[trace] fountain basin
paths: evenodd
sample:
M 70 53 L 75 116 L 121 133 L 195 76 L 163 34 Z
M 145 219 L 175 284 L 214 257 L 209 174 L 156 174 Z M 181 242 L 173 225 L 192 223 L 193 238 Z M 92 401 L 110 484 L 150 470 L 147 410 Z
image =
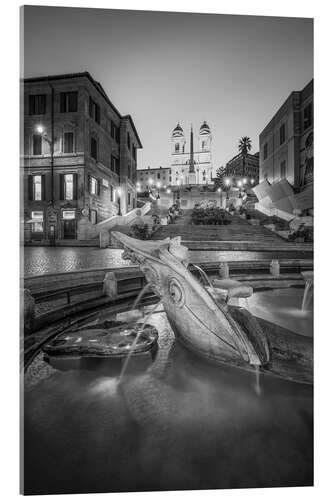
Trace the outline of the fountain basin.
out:
M 138 333 L 142 329 L 140 337 L 131 353 L 133 356 L 152 351 L 157 348 L 158 331 L 152 326 L 147 324 L 142 328 L 141 324 L 137 322 L 121 323 L 117 322 L 113 322 L 113 326 L 107 327 L 100 325 L 93 327 L 87 327 L 70 332 L 62 333 L 44 346 L 42 350 L 47 361 L 53 358 L 112 358 L 119 359 L 127 357 Z

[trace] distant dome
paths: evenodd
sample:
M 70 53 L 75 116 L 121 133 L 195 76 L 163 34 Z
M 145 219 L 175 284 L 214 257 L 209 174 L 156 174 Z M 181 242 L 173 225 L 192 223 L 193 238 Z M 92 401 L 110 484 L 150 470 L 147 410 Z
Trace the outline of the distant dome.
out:
M 183 129 L 182 128 L 179 123 L 178 123 L 176 127 L 174 129 L 172 133 L 172 137 L 183 137 L 184 135 Z
M 210 128 L 209 127 L 206 121 L 204 121 L 200 128 L 200 135 L 206 135 L 211 134 Z

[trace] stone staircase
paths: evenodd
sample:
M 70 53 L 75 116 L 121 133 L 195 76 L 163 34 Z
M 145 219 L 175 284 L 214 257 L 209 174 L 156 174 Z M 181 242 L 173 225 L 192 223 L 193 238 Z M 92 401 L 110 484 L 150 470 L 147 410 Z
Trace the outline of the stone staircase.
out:
M 265 243 L 269 245 L 279 244 L 283 241 L 281 237 L 273 233 L 262 226 L 252 226 L 245 220 L 238 216 L 233 216 L 229 225 L 191 225 L 191 210 L 186 213 L 173 224 L 159 228 L 154 234 L 152 238 L 153 240 L 169 237 L 181 236 L 183 241 L 226 241 L 233 242 L 247 241 Z

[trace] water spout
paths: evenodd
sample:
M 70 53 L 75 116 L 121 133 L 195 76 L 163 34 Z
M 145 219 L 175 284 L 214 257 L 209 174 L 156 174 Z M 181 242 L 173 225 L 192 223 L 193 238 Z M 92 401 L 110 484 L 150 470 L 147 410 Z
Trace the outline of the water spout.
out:
M 302 303 L 302 312 L 306 312 L 310 311 L 313 297 L 313 285 L 314 287 L 313 278 L 313 272 L 303 272 L 302 275 L 305 280 L 305 284 L 306 282 Z
M 214 288 L 212 283 L 206 272 L 199 266 L 194 264 L 192 264 L 194 268 L 196 268 L 199 272 L 200 274 L 211 288 Z
M 119 383 L 121 382 L 124 376 L 129 362 L 133 352 L 146 325 L 148 321 L 152 315 L 161 303 L 161 301 L 159 301 L 153 308 L 147 316 L 138 331 L 134 341 L 132 344 L 124 363 L 121 370 L 119 377 Z
M 141 301 L 141 300 L 146 292 L 151 288 L 151 283 L 147 283 L 142 289 L 136 298 L 131 309 L 134 310 L 135 310 Z
M 259 396 L 261 396 L 260 377 L 260 369 L 259 365 L 255 365 L 255 393 Z

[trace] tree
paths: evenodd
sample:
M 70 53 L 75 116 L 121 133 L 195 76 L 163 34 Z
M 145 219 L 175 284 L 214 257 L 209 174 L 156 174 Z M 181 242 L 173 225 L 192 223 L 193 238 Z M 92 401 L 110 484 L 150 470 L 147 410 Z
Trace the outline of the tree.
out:
M 216 188 L 217 187 L 224 187 L 225 169 L 225 167 L 221 166 L 217 169 L 216 174 L 216 176 L 214 180 Z
M 240 152 L 244 155 L 246 155 L 252 148 L 252 143 L 251 139 L 247 136 L 243 136 L 239 141 L 239 145 L 238 148 Z
M 242 155 L 242 175 L 245 176 L 245 158 L 249 151 L 251 150 L 252 146 L 251 139 L 247 136 L 243 136 L 239 141 L 239 143 L 238 148 Z

